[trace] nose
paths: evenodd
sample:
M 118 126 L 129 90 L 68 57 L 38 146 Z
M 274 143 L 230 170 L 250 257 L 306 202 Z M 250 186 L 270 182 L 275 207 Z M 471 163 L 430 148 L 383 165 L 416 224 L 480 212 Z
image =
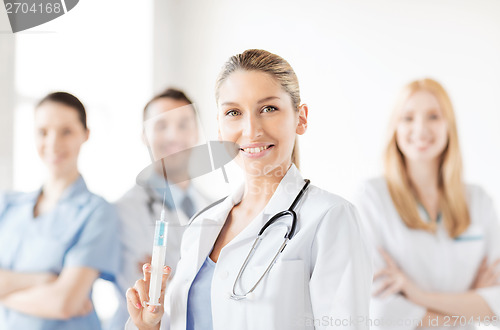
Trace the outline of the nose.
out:
M 419 115 L 414 122 L 413 128 L 413 132 L 416 138 L 423 139 L 427 138 L 429 134 L 430 131 L 429 126 L 425 118 L 420 116 Z
M 45 147 L 49 150 L 53 152 L 58 150 L 60 145 L 62 141 L 62 137 L 56 132 L 50 132 L 47 136 L 45 140 Z
M 250 140 L 254 140 L 259 137 L 263 134 L 262 125 L 260 119 L 256 116 L 252 114 L 249 114 L 244 122 L 243 133 L 243 135 L 249 139 Z

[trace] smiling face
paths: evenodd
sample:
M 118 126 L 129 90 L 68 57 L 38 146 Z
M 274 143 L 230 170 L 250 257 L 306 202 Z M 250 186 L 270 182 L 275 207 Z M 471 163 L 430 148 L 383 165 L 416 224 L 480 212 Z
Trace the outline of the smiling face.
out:
M 84 128 L 79 118 L 78 112 L 73 108 L 58 102 L 46 101 L 39 106 L 35 112 L 35 138 L 37 151 L 41 159 L 53 176 L 63 176 L 77 170 L 77 165 L 78 157 L 81 145 L 88 139 L 89 131 Z
M 293 107 L 291 97 L 270 74 L 259 71 L 236 70 L 220 86 L 218 96 L 218 113 L 219 139 L 236 143 L 241 147 L 235 161 L 249 174 L 255 176 L 268 175 L 280 169 L 280 173 L 285 173 L 291 163 L 291 157 L 296 135 L 305 133 L 307 121 L 307 109 L 305 105 L 300 106 L 298 111 Z
M 404 104 L 396 128 L 396 140 L 399 148 L 407 161 L 437 161 L 446 148 L 448 141 L 448 125 L 440 105 L 435 96 L 431 93 L 423 89 L 412 94 Z
M 182 100 L 177 100 L 170 98 L 161 98 L 154 101 L 148 106 L 147 113 L 147 118 L 144 124 L 144 132 L 145 142 L 150 148 L 154 159 L 157 160 L 190 148 L 196 145 L 198 140 L 198 131 L 195 113 L 192 105 Z M 188 153 L 182 153 L 176 156 L 167 158 L 167 166 L 169 170 L 175 172 L 185 170 L 188 162 Z

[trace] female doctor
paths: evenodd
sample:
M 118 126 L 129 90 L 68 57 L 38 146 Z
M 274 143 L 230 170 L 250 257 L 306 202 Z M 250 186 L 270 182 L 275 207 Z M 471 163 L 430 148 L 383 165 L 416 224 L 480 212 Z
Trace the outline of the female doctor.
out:
M 295 233 L 270 270 L 266 270 L 281 247 L 285 232 L 290 229 L 292 221 L 290 216 L 282 218 L 265 230 L 262 241 L 239 277 L 240 271 L 259 232 L 266 222 L 277 213 L 288 209 L 306 184 L 297 167 L 298 161 L 296 136 L 306 133 L 308 108 L 300 102 L 298 81 L 293 69 L 281 57 L 263 50 L 248 50 L 230 58 L 225 64 L 216 83 L 216 97 L 218 108 L 219 139 L 236 143 L 241 147 L 236 159 L 246 175 L 244 184 L 221 202 L 198 215 L 184 234 L 181 249 L 181 257 L 176 273 L 168 287 L 165 302 L 165 316 L 162 320 L 164 309 L 144 305 L 148 301 L 149 265 L 145 265 L 143 278 L 127 291 L 128 309 L 133 323 L 140 329 L 222 329 L 318 329 L 336 326 L 347 329 L 367 329 L 366 318 L 368 314 L 370 286 L 372 277 L 371 264 L 355 208 L 342 198 L 310 185 L 293 209 L 297 215 L 297 225 Z
M 391 121 L 388 142 L 385 153 L 385 176 L 367 182 L 358 197 L 361 216 L 367 223 L 374 247 L 379 249 L 375 257 L 374 297 L 370 309 L 374 329 L 413 329 L 417 327 L 474 328 L 474 321 L 486 326 L 499 318 L 500 312 L 499 258 L 500 254 L 500 226 L 492 202 L 484 190 L 477 186 L 464 184 L 462 180 L 462 166 L 455 118 L 450 100 L 446 92 L 438 82 L 430 79 L 412 81 L 403 89 L 397 102 Z
M 92 284 L 99 277 L 112 281 L 119 270 L 119 245 L 116 234 L 118 227 L 118 217 L 112 206 L 102 198 L 90 192 L 79 172 L 77 164 L 81 147 L 87 140 L 89 135 L 84 105 L 74 96 L 63 91 L 47 95 L 35 109 L 36 144 L 38 153 L 48 171 L 48 177 L 41 189 L 32 193 L 13 193 L 0 196 L 0 329 L 97 329 L 101 329 L 100 323 L 91 300 Z

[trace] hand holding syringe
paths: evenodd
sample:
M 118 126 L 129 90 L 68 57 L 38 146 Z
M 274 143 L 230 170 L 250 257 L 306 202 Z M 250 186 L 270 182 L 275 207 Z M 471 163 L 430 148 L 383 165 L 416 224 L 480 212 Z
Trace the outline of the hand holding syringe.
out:
M 163 268 L 162 277 L 162 281 L 160 289 L 159 306 L 152 305 L 147 306 L 149 298 L 148 293 L 148 288 L 150 287 L 151 275 L 151 265 L 146 263 L 143 267 L 143 279 L 138 280 L 133 287 L 128 289 L 126 293 L 127 301 L 127 308 L 132 321 L 139 329 L 160 329 L 160 324 L 164 311 L 164 298 L 167 281 L 171 271 L 170 267 L 166 266 Z
M 150 329 L 159 329 L 162 316 L 164 312 L 163 304 L 166 286 L 166 282 L 171 271 L 170 267 L 165 266 L 166 242 L 166 229 L 165 213 L 163 208 L 160 219 L 156 223 L 152 257 L 151 264 L 145 264 L 143 267 L 144 278 L 136 282 L 133 288 L 128 289 L 126 294 L 127 298 L 127 308 L 132 320 L 139 328 Z M 145 293 L 149 287 L 149 294 Z

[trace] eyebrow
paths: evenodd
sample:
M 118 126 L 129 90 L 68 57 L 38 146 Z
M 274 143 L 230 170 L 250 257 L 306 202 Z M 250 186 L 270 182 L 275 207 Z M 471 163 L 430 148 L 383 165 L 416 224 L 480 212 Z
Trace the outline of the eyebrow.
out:
M 264 98 L 260 100 L 257 102 L 258 104 L 268 102 L 268 101 L 276 99 L 280 99 L 279 97 L 275 96 L 270 96 L 265 98 Z M 224 106 L 238 106 L 239 104 L 235 102 L 225 102 L 220 105 Z

